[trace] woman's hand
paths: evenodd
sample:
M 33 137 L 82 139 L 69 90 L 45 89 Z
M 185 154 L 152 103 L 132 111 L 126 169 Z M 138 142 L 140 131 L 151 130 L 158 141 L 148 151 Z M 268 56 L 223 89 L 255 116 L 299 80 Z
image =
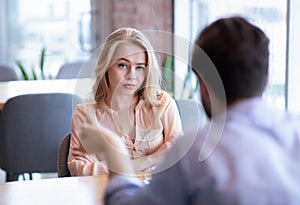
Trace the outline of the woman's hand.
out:
M 92 125 L 96 127 L 99 127 L 99 123 L 97 119 L 96 113 L 94 108 L 90 106 L 86 106 L 85 109 L 83 109 L 77 110 L 77 115 L 81 117 L 83 119 L 82 121 L 88 124 Z
M 120 174 L 134 174 L 134 170 L 131 161 L 130 156 L 127 149 L 124 145 L 119 136 L 115 133 L 106 128 L 99 124 L 95 126 L 88 124 L 84 124 L 80 130 L 79 136 L 83 145 L 87 151 L 87 152 L 92 153 L 99 153 L 103 154 L 107 162 L 108 167 L 111 175 Z
M 97 127 L 91 124 L 86 123 L 80 128 L 79 137 L 81 142 L 87 153 L 92 154 L 96 154 L 102 152 L 105 146 L 104 145 L 105 141 L 103 136 L 101 136 L 98 125 Z

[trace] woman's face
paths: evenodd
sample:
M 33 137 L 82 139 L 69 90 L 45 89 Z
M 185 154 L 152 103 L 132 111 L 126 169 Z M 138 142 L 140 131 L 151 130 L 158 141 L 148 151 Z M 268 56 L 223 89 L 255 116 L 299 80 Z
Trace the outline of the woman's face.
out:
M 116 50 L 113 57 L 111 66 L 107 72 L 108 74 L 109 87 L 111 92 L 118 92 L 118 94 L 132 95 L 136 93 L 136 91 L 140 88 L 144 81 L 146 74 L 146 55 L 144 50 L 140 47 L 134 44 L 126 43 L 119 46 Z

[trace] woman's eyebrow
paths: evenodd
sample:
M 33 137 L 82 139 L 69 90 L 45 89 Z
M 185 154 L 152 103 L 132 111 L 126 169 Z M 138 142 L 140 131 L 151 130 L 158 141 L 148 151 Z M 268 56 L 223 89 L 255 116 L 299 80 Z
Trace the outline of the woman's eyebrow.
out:
M 131 63 L 131 61 L 125 58 L 120 58 L 116 60 L 118 61 L 123 60 L 129 63 Z M 146 66 L 146 63 L 142 62 L 143 63 L 138 63 L 135 65 L 142 65 Z
M 146 63 L 137 63 L 137 65 L 141 65 L 146 66 Z
M 130 62 L 128 59 L 124 58 L 120 58 L 116 60 L 118 61 L 123 60 L 129 62 Z

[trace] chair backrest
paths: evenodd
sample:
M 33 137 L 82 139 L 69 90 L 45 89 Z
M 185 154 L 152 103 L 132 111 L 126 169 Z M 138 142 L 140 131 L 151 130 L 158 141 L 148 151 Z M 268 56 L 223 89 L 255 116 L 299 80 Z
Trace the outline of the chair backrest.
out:
M 34 94 L 22 95 L 11 98 L 4 104 L 1 115 L 0 130 L 0 167 L 8 173 L 14 173 L 18 174 L 39 172 L 37 173 L 53 172 L 57 172 L 57 152 L 59 144 L 63 136 L 71 130 L 71 119 L 73 111 L 73 107 L 77 104 L 82 102 L 81 98 L 72 94 L 62 93 L 48 93 L 46 94 Z
M 57 168 L 58 177 L 69 177 L 71 176 L 70 172 L 68 168 L 67 161 L 68 161 L 69 149 L 70 145 L 71 133 L 69 133 L 64 136 L 59 145 L 58 150 Z
M 177 99 L 176 101 L 179 111 L 181 118 L 184 134 L 192 130 L 196 130 L 204 125 L 205 121 L 205 114 L 201 106 L 197 101 L 190 99 Z
M 87 66 L 83 66 L 85 65 L 84 62 L 73 62 L 71 63 L 66 63 L 61 66 L 56 77 L 58 79 L 67 79 L 84 78 L 88 78 L 92 76 L 92 68 L 94 67 Z
M 19 80 L 18 76 L 15 70 L 11 67 L 7 65 L 1 64 L 0 65 L 0 81 L 10 81 Z

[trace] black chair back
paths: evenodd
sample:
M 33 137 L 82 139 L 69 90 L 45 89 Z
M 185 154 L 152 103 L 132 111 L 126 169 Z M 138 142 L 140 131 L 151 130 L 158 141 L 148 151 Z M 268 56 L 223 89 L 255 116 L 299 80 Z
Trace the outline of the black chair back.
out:
M 17 180 L 16 176 L 25 173 L 36 173 L 57 172 L 57 152 L 60 141 L 65 134 L 70 132 L 72 112 L 75 105 L 82 102 L 81 98 L 75 95 L 64 93 L 48 93 L 46 94 L 34 94 L 22 95 L 11 98 L 4 104 L 1 116 L 0 129 L 0 166 L 7 174 L 7 181 Z
M 11 67 L 7 65 L 1 64 L 0 65 L 0 81 L 10 81 L 19 80 L 19 78 L 15 70 Z
M 70 172 L 68 168 L 67 162 L 68 162 L 69 149 L 70 145 L 71 133 L 68 133 L 68 134 L 64 136 L 59 145 L 58 151 L 57 168 L 58 177 L 69 177 L 71 176 Z

